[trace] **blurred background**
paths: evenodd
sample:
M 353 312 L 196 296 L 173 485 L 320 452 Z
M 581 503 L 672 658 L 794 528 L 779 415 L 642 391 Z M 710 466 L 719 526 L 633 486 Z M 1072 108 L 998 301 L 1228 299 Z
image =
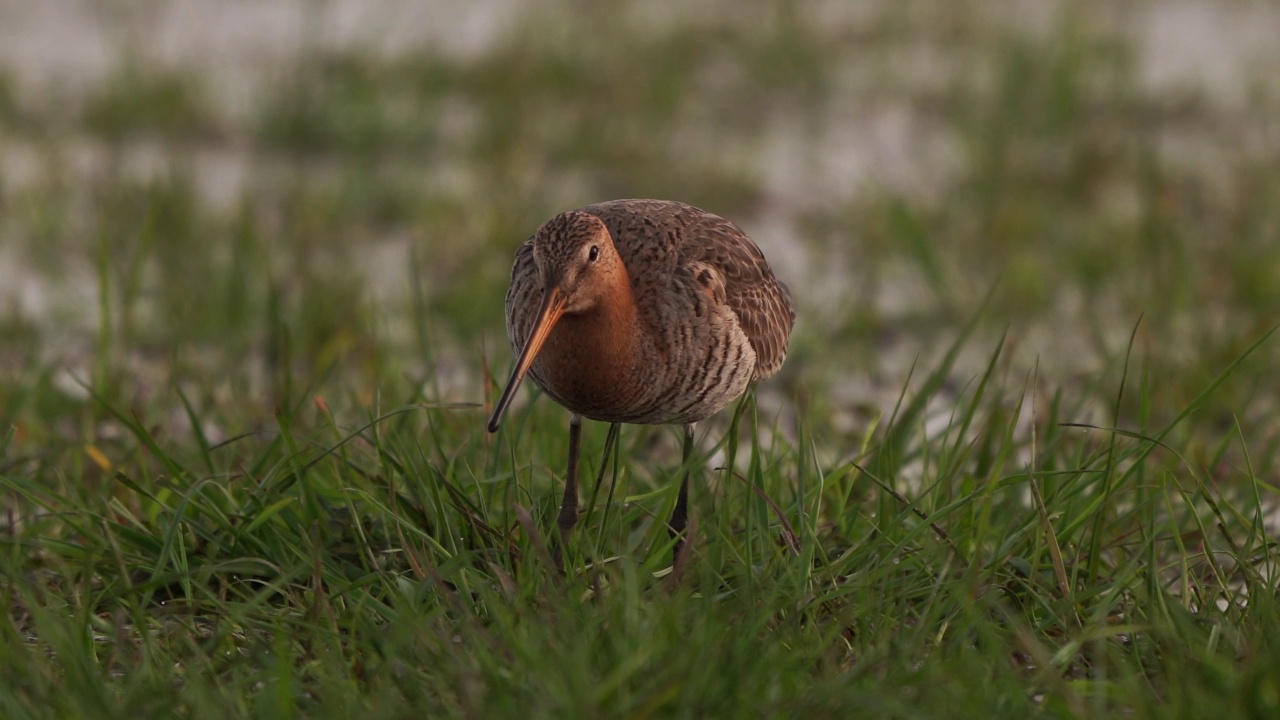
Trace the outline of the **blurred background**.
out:
M 789 365 L 762 395 L 770 409 L 802 407 L 823 441 L 839 448 L 882 412 L 976 320 L 943 392 L 962 393 L 1000 350 L 1000 367 L 1017 385 L 1036 372 L 1036 387 L 1083 398 L 1077 420 L 1109 424 L 1109 409 L 1133 335 L 1134 366 L 1160 393 L 1133 414 L 1174 414 L 1277 319 L 1280 288 L 1280 3 L 1206 0 L 1060 1 L 675 2 L 320 0 L 216 1 L 0 0 L 0 417 L 28 447 L 112 435 L 88 405 L 90 393 L 146 412 L 162 434 L 183 435 L 198 416 L 214 441 L 269 418 L 284 398 L 312 392 L 337 409 L 417 401 L 484 402 L 487 371 L 501 376 L 511 361 L 501 313 L 514 248 L 554 213 L 609 198 L 652 197 L 684 200 L 733 219 L 756 239 L 795 295 L 800 315 Z M 1214 396 L 1224 424 L 1236 416 L 1274 447 L 1274 342 Z M 199 412 L 181 413 L 175 389 Z

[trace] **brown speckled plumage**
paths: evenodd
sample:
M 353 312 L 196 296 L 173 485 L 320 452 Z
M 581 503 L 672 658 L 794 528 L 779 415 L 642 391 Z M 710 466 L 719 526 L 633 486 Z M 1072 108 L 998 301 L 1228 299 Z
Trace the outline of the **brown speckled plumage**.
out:
M 732 222 L 680 202 L 618 199 L 555 216 L 518 249 L 506 303 L 508 336 L 517 354 L 523 349 L 536 318 L 545 285 L 534 262 L 537 251 L 545 252 L 549 264 L 572 257 L 572 249 L 592 240 L 590 218 L 599 218 L 607 228 L 630 281 L 635 316 L 619 320 L 609 333 L 593 333 L 589 327 L 609 314 L 600 307 L 583 316 L 565 313 L 529 371 L 535 382 L 552 398 L 572 411 L 596 420 L 654 424 L 697 422 L 715 413 L 744 392 L 749 383 L 775 373 L 785 358 L 794 312 L 788 288 L 777 280 L 757 246 Z
M 523 374 L 522 367 L 547 394 L 574 414 L 574 433 L 578 416 L 605 421 L 649 424 L 678 423 L 686 426 L 686 454 L 692 441 L 692 424 L 712 415 L 742 394 L 750 383 L 773 375 L 784 362 L 795 315 L 790 292 L 775 276 L 757 245 L 731 221 L 683 203 L 657 200 L 615 200 L 563 213 L 549 220 L 517 250 L 506 306 L 507 334 L 520 360 L 488 426 L 494 431 Z M 576 448 L 571 441 L 570 484 L 576 465 Z

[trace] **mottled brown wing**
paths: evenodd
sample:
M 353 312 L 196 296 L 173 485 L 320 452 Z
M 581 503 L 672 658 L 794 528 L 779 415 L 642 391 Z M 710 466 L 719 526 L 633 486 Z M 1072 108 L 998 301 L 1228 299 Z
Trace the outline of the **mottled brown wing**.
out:
M 537 273 L 534 261 L 532 237 L 518 248 L 513 265 L 510 285 L 506 298 L 506 327 L 508 339 L 517 354 L 521 351 L 531 331 L 536 314 L 541 302 L 541 290 L 537 285 Z
M 695 274 L 709 265 L 722 276 L 726 303 L 735 314 L 757 357 L 753 378 L 757 380 L 770 376 L 780 368 L 786 356 L 790 332 L 796 319 L 789 289 L 775 277 L 761 251 L 739 227 L 724 218 L 680 202 L 651 200 L 618 200 L 585 207 L 583 211 L 599 216 L 609 229 L 628 268 L 638 270 L 632 277 L 633 286 L 649 282 L 666 283 L 678 277 L 677 268 Z
M 715 268 L 721 273 L 725 287 L 726 303 L 735 313 L 757 356 L 757 363 L 753 379 L 758 380 L 774 374 L 782 365 L 787 353 L 789 338 L 795 319 L 793 302 L 788 288 L 777 279 L 759 248 L 743 231 L 730 221 L 706 212 L 698 221 L 699 231 L 714 239 L 709 242 L 687 243 L 681 246 L 682 263 L 701 263 Z

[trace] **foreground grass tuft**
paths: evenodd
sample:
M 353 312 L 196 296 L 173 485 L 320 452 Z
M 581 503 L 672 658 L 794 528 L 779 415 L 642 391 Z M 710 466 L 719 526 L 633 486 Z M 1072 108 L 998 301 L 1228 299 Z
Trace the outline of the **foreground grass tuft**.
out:
M 113 717 L 143 714 L 348 716 L 355 713 L 511 716 L 867 713 L 883 716 L 1129 713 L 1138 717 L 1196 716 L 1215 708 L 1271 712 L 1275 707 L 1276 551 L 1269 522 L 1271 486 L 1253 474 L 1243 440 L 1233 428 L 1219 438 L 1213 479 L 1168 441 L 1193 429 L 1194 405 L 1162 427 L 1105 427 L 1064 422 L 1077 412 L 1032 379 L 1002 378 L 998 351 L 943 424 L 932 430 L 924 409 L 945 361 L 883 421 L 887 440 L 833 465 L 814 456 L 810 428 L 766 426 L 748 399 L 729 433 L 733 471 L 709 469 L 696 501 L 698 527 L 692 565 L 678 587 L 660 579 L 671 547 L 663 526 L 675 471 L 647 478 L 636 461 L 651 432 L 624 432 L 620 461 L 605 457 L 603 479 L 570 546 L 568 574 L 556 573 L 547 550 L 564 439 L 558 411 L 543 401 L 495 439 L 483 435 L 477 409 L 424 404 L 341 424 L 322 403 L 280 408 L 277 427 L 215 443 L 202 438 L 180 447 L 155 437 L 148 420 L 109 404 L 103 408 L 126 433 L 115 458 L 90 445 L 84 473 L 74 478 L 27 471 L 39 459 L 6 457 L 3 487 L 14 501 L 2 567 L 8 594 L 5 713 Z M 1150 386 L 1134 373 L 1117 379 L 1148 403 Z

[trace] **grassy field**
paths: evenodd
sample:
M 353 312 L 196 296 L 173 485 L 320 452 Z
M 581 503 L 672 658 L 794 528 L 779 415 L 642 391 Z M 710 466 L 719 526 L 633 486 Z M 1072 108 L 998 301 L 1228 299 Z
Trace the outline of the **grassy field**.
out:
M 1236 89 L 1151 81 L 1142 31 L 1155 4 L 1059 3 L 1020 19 L 991 3 L 870 3 L 840 11 L 761 1 L 732 14 L 695 2 L 657 14 L 642 3 L 559 2 L 523 11 L 499 40 L 457 53 L 426 44 L 403 51 L 308 43 L 228 95 L 217 67 L 154 62 L 142 20 L 118 17 L 118 60 L 95 82 L 35 87 L 0 63 L 0 587 L 9 600 L 0 628 L 0 718 L 471 717 L 1271 718 L 1280 716 L 1280 390 L 1274 370 L 1280 360 L 1280 55 L 1241 70 Z M 584 430 L 584 512 L 561 575 L 549 557 L 567 447 L 567 412 L 527 389 L 497 436 L 484 433 L 485 410 L 511 363 L 501 310 L 514 248 L 555 212 L 612 197 L 680 198 L 733 218 L 758 240 L 796 297 L 800 317 L 784 371 L 699 431 L 693 555 L 683 582 L 672 584 L 666 528 L 680 468 L 677 430 L 628 426 L 608 457 L 601 424 Z

